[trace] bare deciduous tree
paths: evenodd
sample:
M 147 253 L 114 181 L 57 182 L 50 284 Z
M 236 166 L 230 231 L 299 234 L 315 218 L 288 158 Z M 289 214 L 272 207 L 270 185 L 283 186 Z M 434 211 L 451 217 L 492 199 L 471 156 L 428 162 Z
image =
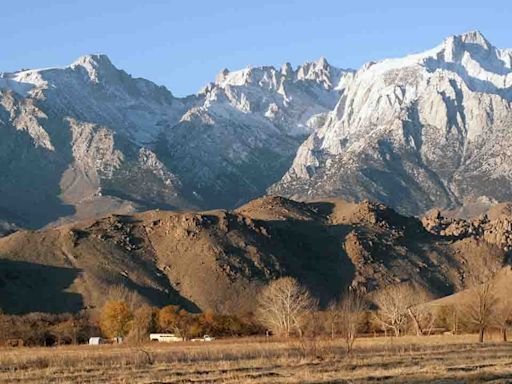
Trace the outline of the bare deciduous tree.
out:
M 435 320 L 435 311 L 424 304 L 432 300 L 432 296 L 424 289 L 410 284 L 399 284 L 384 289 L 376 294 L 374 301 L 379 308 L 376 315 L 378 322 L 386 329 L 391 329 L 397 337 L 404 331 L 409 319 L 412 324 L 417 335 L 422 335 L 429 332 L 433 327 Z
M 377 320 L 385 330 L 390 328 L 398 338 L 405 327 L 408 316 L 408 310 L 410 307 L 410 289 L 405 285 L 393 285 L 378 292 L 374 297 L 374 301 L 378 308 L 376 315 Z
M 351 353 L 354 344 L 359 334 L 364 317 L 364 312 L 367 308 L 365 298 L 359 293 L 349 290 L 343 297 L 339 305 L 340 314 L 339 318 L 340 330 L 341 335 L 345 343 L 347 354 Z
M 493 323 L 499 311 L 499 300 L 496 294 L 495 278 L 502 266 L 500 261 L 488 254 L 484 254 L 477 258 L 474 258 L 468 261 L 468 277 L 466 281 L 466 286 L 469 296 L 467 302 L 463 306 L 462 311 L 468 321 L 477 326 L 479 333 L 479 341 L 483 343 L 486 329 Z
M 258 298 L 258 306 L 256 314 L 260 323 L 276 333 L 288 337 L 294 329 L 301 333 L 302 326 L 308 313 L 317 309 L 317 301 L 313 299 L 308 290 L 299 284 L 294 278 L 288 277 L 284 277 L 271 282 L 268 286 L 263 289 Z
M 105 301 L 122 301 L 126 303 L 131 311 L 134 311 L 139 308 L 147 305 L 146 301 L 137 291 L 130 290 L 126 287 L 122 285 L 116 285 L 109 288 L 105 297 Z
M 492 325 L 500 330 L 502 335 L 502 340 L 507 343 L 507 329 L 509 325 L 512 321 L 512 299 L 510 298 L 500 300 L 496 308 L 495 313 L 493 317 Z
M 416 335 L 419 336 L 430 333 L 434 325 L 436 318 L 436 313 L 434 309 L 424 304 L 427 303 L 433 299 L 432 295 L 425 290 L 417 287 L 409 286 L 409 295 L 407 312 L 414 328 Z
M 328 328 L 330 333 L 331 339 L 334 339 L 339 325 L 340 311 L 339 305 L 340 304 L 335 301 L 331 301 L 333 302 L 330 302 L 326 310 L 326 319 Z

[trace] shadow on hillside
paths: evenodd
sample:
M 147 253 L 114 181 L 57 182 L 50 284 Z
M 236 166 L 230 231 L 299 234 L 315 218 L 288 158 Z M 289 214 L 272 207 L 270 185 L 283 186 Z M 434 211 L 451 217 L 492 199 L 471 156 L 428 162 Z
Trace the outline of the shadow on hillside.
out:
M 348 257 L 343 246 L 346 235 L 352 230 L 352 226 L 346 225 L 336 225 L 328 226 L 321 222 L 312 221 L 288 220 L 286 221 L 269 221 L 265 224 L 271 228 L 272 238 L 276 243 L 274 254 L 279 255 L 279 259 L 288 275 L 293 276 L 310 290 L 314 296 L 318 298 L 322 307 L 327 306 L 330 301 L 338 299 L 345 288 L 352 283 L 355 273 L 355 268 L 352 262 Z
M 70 144 L 72 140 L 70 130 L 62 120 L 48 115 L 48 118 L 37 120 L 49 135 L 53 149 L 49 149 L 41 145 L 34 145 L 34 140 L 27 131 L 8 126 L 0 131 L 0 160 L 3 180 L 9 180 L 0 184 L 0 194 L 3 198 L 0 202 L 0 213 L 4 220 L 15 223 L 21 227 L 30 228 L 40 228 L 63 217 L 75 214 L 75 208 L 62 200 L 60 196 L 62 192 L 61 185 L 62 177 L 74 159 Z M 5 111 L 1 106 L 0 113 Z
M 0 308 L 4 313 L 13 314 L 22 314 L 32 312 L 45 312 L 52 313 L 79 312 L 83 306 L 82 295 L 66 291 L 82 271 L 72 268 L 66 268 L 50 266 L 27 262 L 0 259 Z
M 329 216 L 333 213 L 335 208 L 335 204 L 333 203 L 328 202 L 324 201 L 316 201 L 314 202 L 308 202 L 308 205 L 314 209 L 321 215 L 325 217 Z
M 453 250 L 447 247 L 454 240 L 434 235 L 426 231 L 418 219 L 401 215 L 391 209 L 375 211 L 379 218 L 385 225 L 370 222 L 351 225 L 333 225 L 326 222 L 325 226 L 333 237 L 334 241 L 317 235 L 311 239 L 311 235 L 319 231 L 311 230 L 312 224 L 308 222 L 293 223 L 304 227 L 299 241 L 317 242 L 319 248 L 317 258 L 323 258 L 322 263 L 327 262 L 327 266 L 321 266 L 322 270 L 318 272 L 325 275 L 324 286 L 332 291 L 337 278 L 343 279 L 343 286 L 350 284 L 353 278 L 354 267 L 344 251 L 343 246 L 345 238 L 350 231 L 355 230 L 373 259 L 373 265 L 386 271 L 390 276 L 395 275 L 403 281 L 409 280 L 427 287 L 436 295 L 441 296 L 453 293 L 455 288 L 445 269 L 459 270 L 463 267 L 452 254 Z M 316 202 L 308 204 L 320 215 L 325 218 L 334 213 L 336 206 L 329 202 Z M 307 282 L 311 277 L 296 275 L 311 287 Z M 367 284 L 371 285 L 373 275 L 367 275 Z M 334 258 L 337 253 L 340 265 L 335 265 Z M 311 259 L 312 250 L 302 256 Z M 338 249 L 334 248 L 336 244 L 340 244 Z M 403 235 L 395 237 L 399 232 Z M 406 249 L 406 255 L 402 252 Z
M 172 285 L 165 275 L 159 278 L 161 284 L 169 290 L 166 292 L 147 286 L 142 286 L 130 280 L 125 281 L 125 286 L 131 291 L 135 291 L 148 301 L 152 306 L 161 307 L 171 304 L 176 305 L 192 313 L 200 313 L 201 311 L 199 307 L 195 303 L 180 295 L 180 293 L 173 288 Z

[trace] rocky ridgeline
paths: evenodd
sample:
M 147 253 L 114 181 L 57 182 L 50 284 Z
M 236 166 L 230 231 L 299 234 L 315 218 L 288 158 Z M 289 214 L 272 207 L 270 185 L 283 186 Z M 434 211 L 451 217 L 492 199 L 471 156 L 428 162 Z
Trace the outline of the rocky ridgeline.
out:
M 105 55 L 86 55 L 67 67 L 6 73 L 0 77 L 0 163 L 5 164 L 0 175 L 0 211 L 2 218 L 23 227 L 41 227 L 57 220 L 93 219 L 109 213 L 127 213 L 124 209 L 117 209 L 119 201 L 141 211 L 157 207 L 168 209 L 232 208 L 263 194 L 270 185 L 285 173 L 303 140 L 324 121 L 322 116 L 334 108 L 341 94 L 345 78 L 351 76 L 352 72 L 331 66 L 325 59 L 299 66 L 295 70 L 288 64 L 281 69 L 270 67 L 251 67 L 237 71 L 223 70 L 216 79 L 197 94 L 182 98 L 174 97 L 170 91 L 147 80 L 135 78 L 115 67 Z
M 457 239 L 470 238 L 480 239 L 500 247 L 506 251 L 512 250 L 512 216 L 504 214 L 489 218 L 488 214 L 484 214 L 476 218 L 470 219 L 450 218 L 444 217 L 440 210 L 436 210 L 422 218 L 422 223 L 426 230 L 430 232 L 441 236 L 452 237 Z

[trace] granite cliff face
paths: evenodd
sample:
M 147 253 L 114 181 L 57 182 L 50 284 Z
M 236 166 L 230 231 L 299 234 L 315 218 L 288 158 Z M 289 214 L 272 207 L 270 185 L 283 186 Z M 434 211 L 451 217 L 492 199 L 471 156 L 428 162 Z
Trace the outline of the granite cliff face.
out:
M 407 213 L 418 215 L 434 207 L 456 207 L 483 196 L 500 201 L 510 200 L 511 165 L 512 93 L 512 51 L 494 48 L 479 32 L 471 32 L 463 35 L 450 37 L 437 47 L 426 52 L 402 58 L 369 63 L 359 70 L 347 84 L 337 106 L 328 116 L 324 125 L 316 131 L 301 145 L 291 167 L 280 181 L 270 188 L 270 192 L 305 199 L 323 196 L 340 196 L 356 200 L 367 198 L 383 202 Z
M 323 58 L 316 62 L 307 63 L 294 69 L 287 63 L 279 69 L 272 67 L 249 68 L 235 72 L 221 71 L 214 82 L 209 84 L 198 94 L 202 104 L 187 111 L 177 124 L 165 130 L 156 147 L 158 155 L 174 170 L 196 204 L 204 208 L 223 207 L 234 207 L 264 194 L 267 188 L 281 177 L 289 166 L 298 148 L 305 138 L 323 122 L 324 115 L 335 107 L 347 79 L 353 72 L 334 68 Z

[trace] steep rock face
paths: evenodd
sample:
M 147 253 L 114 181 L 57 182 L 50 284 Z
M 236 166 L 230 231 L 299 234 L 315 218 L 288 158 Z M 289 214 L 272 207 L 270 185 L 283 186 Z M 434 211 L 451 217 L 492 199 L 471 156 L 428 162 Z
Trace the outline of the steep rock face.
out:
M 463 35 L 450 37 L 439 46 L 427 52 L 403 58 L 365 64 L 346 85 L 343 94 L 334 110 L 320 129 L 312 133 L 298 151 L 292 166 L 280 181 L 270 188 L 270 192 L 303 198 L 326 196 L 342 196 L 355 200 L 369 198 L 383 202 L 410 214 L 420 214 L 433 207 L 453 207 L 463 204 L 465 200 L 484 196 L 501 201 L 510 199 L 511 168 L 510 135 L 512 127 L 512 51 L 496 49 L 478 32 L 471 32 Z
M 90 55 L 81 58 L 68 67 L 0 74 L 0 160 L 3 165 L 0 178 L 1 211 L 5 211 L 7 219 L 26 226 L 38 227 L 67 216 L 84 217 L 93 216 L 114 210 L 125 211 L 157 205 L 172 207 L 187 206 L 179 196 L 180 182 L 162 164 L 150 159 L 153 155 L 148 147 L 165 125 L 175 123 L 186 109 L 195 102 L 194 98 L 176 99 L 164 88 L 142 79 L 135 79 L 114 67 L 105 55 Z M 141 185 L 156 191 L 147 195 Z
M 91 55 L 82 57 L 68 67 L 0 73 L 0 160 L 3 166 L 0 175 L 0 210 L 8 220 L 28 227 L 38 227 L 52 222 L 93 217 L 114 211 L 125 213 L 151 208 L 232 207 L 262 193 L 285 172 L 302 140 L 320 124 L 321 115 L 334 107 L 343 87 L 344 77 L 351 73 L 331 66 L 323 59 L 315 63 L 308 63 L 294 70 L 289 64 L 278 70 L 271 67 L 251 68 L 235 72 L 223 71 L 216 80 L 198 94 L 184 98 L 176 98 L 166 89 L 143 79 L 133 78 L 125 72 L 116 68 L 105 55 Z
M 353 73 L 330 66 L 325 59 L 305 64 L 294 70 L 289 63 L 279 69 L 268 67 L 249 68 L 233 72 L 226 70 L 221 71 L 214 82 L 209 84 L 198 95 L 204 102 L 199 106 L 186 112 L 178 124 L 166 130 L 157 148 L 157 153 L 169 167 L 175 171 L 200 206 L 205 207 L 233 207 L 265 193 L 266 188 L 279 179 L 290 165 L 297 149 L 304 139 L 323 122 L 323 116 L 334 107 L 343 89 L 345 80 Z

